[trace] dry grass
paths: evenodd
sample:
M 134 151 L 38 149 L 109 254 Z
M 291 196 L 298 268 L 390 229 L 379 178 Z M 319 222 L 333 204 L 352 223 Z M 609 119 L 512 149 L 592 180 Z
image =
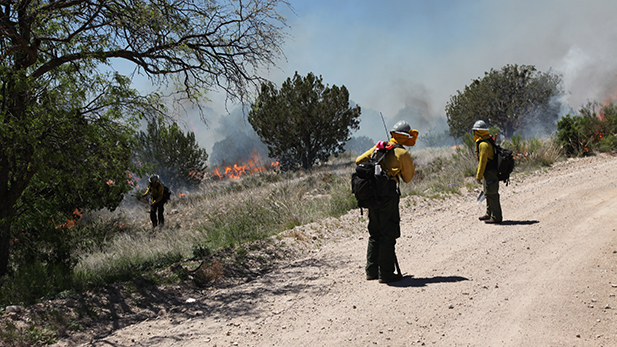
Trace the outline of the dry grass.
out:
M 215 259 L 211 262 L 204 262 L 193 272 L 194 283 L 201 287 L 205 287 L 209 285 L 222 279 L 225 275 L 225 270 L 223 265 L 219 260 Z
M 401 184 L 401 193 L 404 195 L 418 195 L 430 197 L 436 197 L 454 193 L 459 193 L 465 186 L 465 178 L 474 175 L 477 164 L 473 153 L 464 148 L 455 148 L 446 147 L 442 148 L 433 148 L 423 149 L 412 152 L 416 168 L 416 172 L 413 180 L 408 184 Z
M 354 207 L 355 202 L 348 188 L 348 178 L 346 174 L 336 175 L 324 168 L 307 173 L 284 174 L 274 178 L 272 173 L 251 176 L 243 180 L 225 181 L 206 181 L 199 189 L 180 198 L 175 197 L 166 207 L 166 226 L 151 231 L 147 206 L 132 202 L 125 203 L 116 213 L 102 213 L 92 217 L 101 221 L 100 225 L 113 218 L 123 217 L 123 228 L 107 241 L 104 247 L 81 255 L 81 260 L 76 268 L 77 277 L 88 283 L 104 283 L 114 279 L 124 279 L 135 275 L 135 269 L 143 271 L 183 259 L 196 258 L 222 249 L 236 247 L 244 243 L 263 238 L 300 225 L 331 216 L 338 216 Z M 338 166 L 337 170 L 346 170 Z

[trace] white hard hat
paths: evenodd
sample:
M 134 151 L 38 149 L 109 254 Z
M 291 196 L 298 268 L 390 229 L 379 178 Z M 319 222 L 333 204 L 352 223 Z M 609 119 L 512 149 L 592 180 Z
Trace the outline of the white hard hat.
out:
M 402 120 L 400 121 L 398 121 L 393 127 L 391 131 L 391 132 L 396 133 L 407 135 L 409 135 L 410 130 L 411 132 L 411 127 L 406 121 Z
M 479 120 L 474 123 L 472 130 L 484 130 L 488 131 L 489 130 L 487 125 L 486 124 L 483 120 Z

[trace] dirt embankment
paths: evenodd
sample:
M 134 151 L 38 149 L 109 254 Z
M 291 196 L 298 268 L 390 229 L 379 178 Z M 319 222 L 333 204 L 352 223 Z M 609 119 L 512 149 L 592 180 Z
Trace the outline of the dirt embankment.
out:
M 78 339 L 60 341 L 57 346 L 83 345 L 92 346 L 441 346 L 617 346 L 617 174 L 617 158 L 608 155 L 562 162 L 545 171 L 517 176 L 509 186 L 500 185 L 501 199 L 505 222 L 500 225 L 487 225 L 476 219 L 484 213 L 484 204 L 476 204 L 477 191 L 439 201 L 409 196 L 401 201 L 402 235 L 397 244 L 398 259 L 405 278 L 389 285 L 365 280 L 363 271 L 366 245 L 366 221 L 356 210 L 339 219 L 332 219 L 297 228 L 295 235 L 306 235 L 302 241 L 286 237 L 283 241 L 305 251 L 278 268 L 246 283 L 231 287 L 179 293 L 170 306 L 148 319 L 92 335 L 80 334 Z M 140 308 L 135 307 L 126 314 L 138 315 Z

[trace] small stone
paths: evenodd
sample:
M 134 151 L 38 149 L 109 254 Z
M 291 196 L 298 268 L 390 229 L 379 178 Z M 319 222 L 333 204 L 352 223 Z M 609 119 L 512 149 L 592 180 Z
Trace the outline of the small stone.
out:
M 8 313 L 16 313 L 21 312 L 24 308 L 23 306 L 15 305 L 10 305 L 12 306 L 7 306 L 5 310 Z

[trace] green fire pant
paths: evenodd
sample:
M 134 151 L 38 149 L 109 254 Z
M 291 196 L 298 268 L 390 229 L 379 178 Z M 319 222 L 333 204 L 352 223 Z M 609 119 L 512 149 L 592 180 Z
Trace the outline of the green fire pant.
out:
M 394 274 L 394 261 L 396 240 L 400 235 L 399 195 L 395 194 L 379 209 L 370 209 L 368 214 L 369 218 L 368 228 L 369 234 L 367 253 L 366 275 L 374 278 L 387 279 L 391 278 Z
M 164 224 L 164 203 L 165 202 L 161 201 L 153 205 L 151 205 L 150 216 L 153 226 L 154 227 L 156 227 L 159 223 L 162 227 Z M 157 216 L 157 211 L 158 213 L 158 219 Z
M 483 187 L 486 198 L 487 206 L 486 215 L 498 222 L 502 222 L 502 212 L 500 204 L 499 189 L 499 183 L 496 170 L 486 170 L 484 173 L 483 183 Z

